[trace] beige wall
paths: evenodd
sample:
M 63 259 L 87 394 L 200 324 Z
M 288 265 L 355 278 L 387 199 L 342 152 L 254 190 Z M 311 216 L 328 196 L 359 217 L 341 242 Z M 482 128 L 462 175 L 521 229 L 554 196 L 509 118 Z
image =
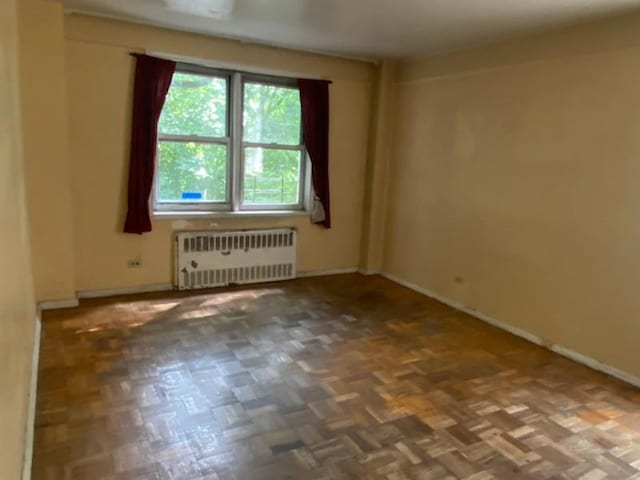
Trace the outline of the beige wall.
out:
M 4 480 L 19 480 L 21 473 L 25 441 L 25 431 L 35 315 L 32 282 L 28 230 L 25 207 L 19 108 L 16 100 L 19 94 L 18 75 L 16 17 L 16 0 L 6 0 L 0 3 L 0 223 L 3 229 L 0 242 L 0 430 L 2 437 L 0 452 L 0 477 Z
M 397 118 L 384 269 L 390 273 L 503 321 L 636 375 L 640 376 L 638 357 L 640 305 L 640 41 L 640 16 L 622 18 L 432 59 L 403 63 L 397 86 Z
M 377 70 L 374 92 L 372 98 L 372 111 L 370 119 L 369 152 L 365 180 L 365 192 L 363 229 L 361 238 L 360 267 L 361 271 L 368 274 L 380 273 L 382 268 L 384 249 L 384 235 L 385 235 L 389 165 L 391 161 L 391 150 L 393 137 L 394 115 L 396 99 L 394 85 L 397 67 L 396 62 L 387 60 L 380 63 Z
M 333 229 L 326 230 L 310 225 L 308 218 L 222 219 L 190 222 L 186 228 L 208 229 L 214 222 L 216 227 L 226 229 L 283 226 L 293 226 L 299 229 L 299 270 L 304 271 L 350 268 L 358 266 L 359 258 L 370 99 L 375 72 L 370 64 L 263 47 L 131 24 L 73 15 L 65 18 L 65 46 L 71 159 L 73 170 L 73 191 L 76 282 L 78 290 L 98 289 L 168 283 L 172 281 L 172 234 L 175 229 L 185 227 L 168 220 L 154 220 L 153 233 L 140 236 L 121 234 L 125 210 L 130 114 L 134 60 L 127 54 L 132 50 L 141 51 L 145 49 L 251 66 L 331 78 L 331 181 Z M 142 258 L 143 269 L 127 269 L 127 260 Z
M 28 210 L 31 222 L 33 263 L 36 295 L 38 300 L 68 299 L 75 297 L 70 177 L 70 167 L 68 151 L 67 105 L 64 69 L 63 11 L 60 4 L 45 0 L 19 0 L 20 73 L 22 80 L 22 95 L 24 148 Z

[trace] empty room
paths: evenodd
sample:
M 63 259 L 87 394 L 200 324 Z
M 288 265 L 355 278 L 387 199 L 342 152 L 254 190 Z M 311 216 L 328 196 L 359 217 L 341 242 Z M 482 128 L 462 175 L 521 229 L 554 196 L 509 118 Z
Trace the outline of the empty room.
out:
M 0 480 L 519 480 L 640 480 L 640 0 L 348 0 L 1 0 L 0 5 L 0 379 Z

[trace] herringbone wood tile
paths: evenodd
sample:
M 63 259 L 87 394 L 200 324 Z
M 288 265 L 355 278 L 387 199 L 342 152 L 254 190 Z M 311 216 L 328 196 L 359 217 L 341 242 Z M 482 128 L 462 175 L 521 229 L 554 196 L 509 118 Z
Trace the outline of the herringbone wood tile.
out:
M 640 395 L 638 390 L 537 347 L 379 277 L 344 275 L 254 287 L 207 292 L 191 296 L 176 293 L 87 301 L 79 308 L 45 314 L 41 356 L 33 478 L 37 480 L 232 479 L 470 479 L 640 479 Z

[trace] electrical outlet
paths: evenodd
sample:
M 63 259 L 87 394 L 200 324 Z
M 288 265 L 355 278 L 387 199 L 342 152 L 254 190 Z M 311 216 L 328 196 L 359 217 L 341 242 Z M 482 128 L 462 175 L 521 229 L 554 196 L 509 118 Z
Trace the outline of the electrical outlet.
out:
M 128 261 L 128 268 L 141 268 L 142 266 L 142 260 L 138 259 L 133 259 Z

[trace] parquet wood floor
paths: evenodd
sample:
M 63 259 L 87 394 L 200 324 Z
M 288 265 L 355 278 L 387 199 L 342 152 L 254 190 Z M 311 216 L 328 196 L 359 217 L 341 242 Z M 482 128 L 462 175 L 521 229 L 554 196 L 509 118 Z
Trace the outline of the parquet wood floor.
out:
M 640 479 L 640 391 L 510 335 L 379 277 L 345 275 L 187 295 L 170 293 L 81 302 L 81 308 L 47 313 L 44 319 L 38 395 L 33 479 L 39 480 L 292 479 L 480 480 L 499 479 Z

